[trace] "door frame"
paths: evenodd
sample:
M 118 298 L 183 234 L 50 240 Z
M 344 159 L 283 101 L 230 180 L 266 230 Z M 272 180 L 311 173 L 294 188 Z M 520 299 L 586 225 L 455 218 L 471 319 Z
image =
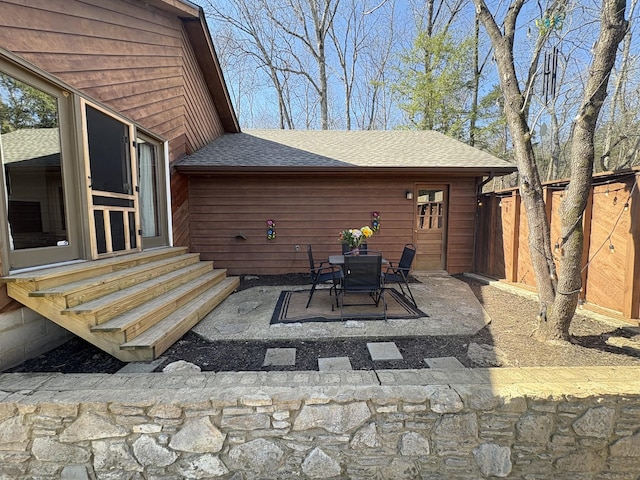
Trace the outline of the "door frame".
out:
M 448 228 L 449 223 L 448 219 L 449 215 L 449 203 L 451 184 L 444 182 L 435 182 L 433 183 L 425 182 L 414 183 L 413 221 L 413 242 L 417 248 L 416 257 L 414 265 L 417 270 L 427 270 L 419 265 L 421 264 L 420 256 L 424 257 L 429 254 L 423 251 L 422 247 L 423 243 L 419 239 L 421 229 L 418 228 L 418 208 L 419 194 L 420 190 L 443 190 L 443 200 L 442 227 L 438 229 L 441 233 L 440 265 L 436 268 L 427 268 L 430 270 L 446 270 L 447 266 Z
M 2 183 L 2 193 L 0 197 L 0 207 L 2 211 L 0 226 L 0 234 L 4 240 L 5 247 L 1 251 L 2 274 L 24 269 L 39 268 L 44 265 L 74 261 L 83 258 L 84 246 L 81 197 L 77 184 L 78 158 L 74 151 L 76 118 L 74 110 L 73 97 L 70 91 L 28 65 L 4 51 L 0 51 L 0 66 L 3 72 L 22 82 L 56 98 L 58 109 L 58 128 L 60 145 L 63 200 L 68 245 L 61 245 L 13 250 L 9 249 L 10 231 L 8 216 L 8 191 L 4 167 L 0 172 L 0 179 Z
M 80 102 L 83 153 L 84 159 L 84 188 L 87 213 L 87 217 L 90 258 L 95 260 L 99 258 L 138 252 L 142 250 L 140 223 L 137 154 L 135 147 L 136 132 L 133 123 L 93 102 L 80 98 Z M 87 119 L 86 110 L 88 106 L 113 119 L 125 126 L 128 133 L 127 144 L 128 151 L 129 175 L 131 193 L 121 193 L 93 190 L 92 186 L 93 182 L 90 161 Z M 124 231 L 124 249 L 114 251 L 112 242 L 111 213 L 121 213 L 123 217 Z M 106 252 L 98 252 L 98 232 L 95 219 L 95 215 L 103 215 L 103 220 Z M 127 202 L 131 202 L 132 206 L 107 206 L 94 203 L 94 196 Z M 130 231 L 130 213 L 133 213 L 134 224 L 133 228 L 135 245 L 132 245 L 131 236 L 126 233 Z
M 138 163 L 138 184 L 140 187 L 140 198 L 143 194 L 143 183 L 140 178 L 140 160 L 137 156 L 137 152 L 138 142 L 141 140 L 153 145 L 157 158 L 157 178 L 155 183 L 158 207 L 157 210 L 159 235 L 152 237 L 145 237 L 143 231 L 142 238 L 142 249 L 146 250 L 154 248 L 159 248 L 172 245 L 173 241 L 171 228 L 172 222 L 170 203 L 171 194 L 169 178 L 168 174 L 169 170 L 169 159 L 168 143 L 138 129 L 136 133 L 136 156 Z M 141 229 L 144 230 L 142 223 L 144 221 L 142 207 L 140 209 L 140 221 Z

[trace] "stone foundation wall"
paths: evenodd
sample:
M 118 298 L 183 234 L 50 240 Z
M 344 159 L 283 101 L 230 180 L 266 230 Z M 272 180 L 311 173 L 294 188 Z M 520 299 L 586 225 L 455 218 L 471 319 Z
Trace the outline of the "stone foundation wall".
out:
M 9 312 L 0 314 L 0 372 L 23 362 L 40 354 L 56 347 L 69 340 L 73 335 L 49 320 L 27 308 L 22 308 Z
M 213 373 L 181 375 L 153 374 L 80 375 L 0 374 L 0 479 L 181 479 L 185 478 L 258 479 L 475 479 L 495 477 L 529 480 L 554 478 L 571 479 L 638 479 L 640 468 L 640 368 L 605 367 L 599 368 L 548 368 L 342 372 L 338 373 L 300 372 Z

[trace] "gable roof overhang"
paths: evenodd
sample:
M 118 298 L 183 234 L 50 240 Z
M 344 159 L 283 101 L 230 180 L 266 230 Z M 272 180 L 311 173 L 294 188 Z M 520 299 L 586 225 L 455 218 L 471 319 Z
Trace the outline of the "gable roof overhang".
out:
M 509 174 L 517 170 L 513 164 L 439 133 L 431 131 L 327 131 L 256 130 L 232 135 L 224 135 L 177 163 L 175 167 L 180 173 L 195 175 L 219 174 L 224 173 L 237 175 L 256 174 L 298 175 L 302 174 L 339 173 L 343 175 L 419 175 L 480 176 Z

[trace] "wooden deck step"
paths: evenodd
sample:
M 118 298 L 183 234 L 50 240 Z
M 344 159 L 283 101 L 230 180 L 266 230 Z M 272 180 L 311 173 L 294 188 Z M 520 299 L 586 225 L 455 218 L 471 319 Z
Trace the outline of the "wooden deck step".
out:
M 120 348 L 124 350 L 136 350 L 135 356 L 142 361 L 156 358 L 174 343 L 239 286 L 239 277 L 228 277 L 204 293 L 174 312 L 130 342 L 122 344 Z
M 188 253 L 186 248 L 167 247 L 140 253 L 122 255 L 99 260 L 74 263 L 14 274 L 2 279 L 7 283 L 7 295 L 122 361 L 147 361 L 155 359 L 240 286 L 239 277 L 227 277 L 227 269 L 214 269 L 212 261 L 200 261 L 199 255 Z
M 30 284 L 30 291 L 42 290 L 96 276 L 130 268 L 146 263 L 166 258 L 186 254 L 187 247 L 168 247 L 160 249 L 92 261 L 88 261 L 48 268 L 34 270 L 26 272 L 13 274 L 2 278 L 7 283 L 17 282 Z
M 109 332 L 119 344 L 132 340 L 137 336 L 142 333 L 176 309 L 181 307 L 226 278 L 226 269 L 215 269 L 172 290 L 166 294 L 151 300 L 120 315 L 104 323 L 91 327 L 92 332 Z
M 65 297 L 64 308 L 76 306 L 106 295 L 158 277 L 167 273 L 186 266 L 196 264 L 199 260 L 199 254 L 184 254 L 138 265 L 124 270 L 117 270 L 113 272 L 42 290 L 38 290 L 29 294 L 33 297 Z
M 159 277 L 101 297 L 79 305 L 65 309 L 61 313 L 65 315 L 82 316 L 89 325 L 96 325 L 107 321 L 145 302 L 164 294 L 181 285 L 207 272 L 212 270 L 212 262 L 201 261 L 196 264 L 187 266 Z

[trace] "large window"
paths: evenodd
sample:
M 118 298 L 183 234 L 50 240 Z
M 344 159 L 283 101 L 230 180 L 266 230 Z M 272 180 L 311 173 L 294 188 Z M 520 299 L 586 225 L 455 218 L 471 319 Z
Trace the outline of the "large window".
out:
M 19 80 L 6 73 L 0 72 L 0 148 L 6 186 L 9 239 L 9 246 L 12 251 L 32 248 L 68 245 L 67 222 L 65 211 L 65 195 L 62 172 L 62 153 L 60 137 L 58 98 Z

